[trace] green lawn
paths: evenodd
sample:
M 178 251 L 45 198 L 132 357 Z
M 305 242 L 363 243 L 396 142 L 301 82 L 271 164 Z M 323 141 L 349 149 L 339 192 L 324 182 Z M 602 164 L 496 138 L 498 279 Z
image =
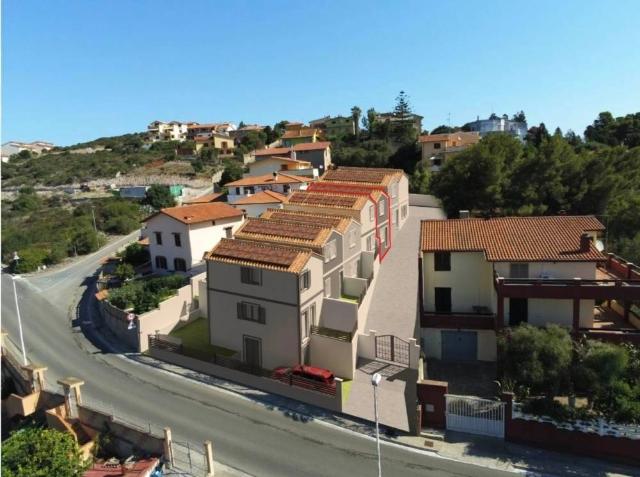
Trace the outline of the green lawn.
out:
M 211 345 L 209 342 L 209 333 L 208 320 L 205 318 L 199 318 L 191 323 L 171 332 L 170 335 L 182 339 L 182 343 L 184 348 L 206 358 L 216 354 L 227 357 L 230 357 L 236 354 L 233 350 Z
M 342 300 L 352 302 L 358 304 L 359 302 L 359 297 L 343 294 L 342 293 L 341 298 Z

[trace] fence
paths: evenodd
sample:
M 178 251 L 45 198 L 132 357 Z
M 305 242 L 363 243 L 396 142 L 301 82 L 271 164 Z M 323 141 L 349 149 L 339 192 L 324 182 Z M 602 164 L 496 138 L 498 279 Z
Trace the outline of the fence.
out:
M 296 386 L 330 395 L 335 397 L 336 391 L 336 387 L 335 383 L 331 385 L 299 376 L 288 373 L 287 375 L 277 376 L 273 376 L 273 378 L 290 386 Z
M 505 405 L 503 402 L 484 399 L 471 396 L 460 396 L 446 394 L 446 428 L 450 430 L 490 436 L 494 437 L 503 438 L 505 429 Z

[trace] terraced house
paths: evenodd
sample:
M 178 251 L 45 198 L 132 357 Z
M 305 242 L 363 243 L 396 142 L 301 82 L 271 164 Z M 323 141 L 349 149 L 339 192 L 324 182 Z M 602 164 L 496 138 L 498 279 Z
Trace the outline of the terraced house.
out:
M 571 329 L 573 333 L 611 338 L 616 340 L 637 339 L 639 323 L 635 323 L 628 310 L 632 302 L 640 299 L 640 273 L 629 264 L 599 251 L 603 248 L 599 239 L 605 227 L 593 216 L 557 216 L 553 217 L 511 217 L 482 219 L 476 218 L 422 221 L 421 230 L 421 305 L 422 348 L 427 357 L 449 361 L 496 360 L 496 332 L 505 327 L 528 323 L 539 326 L 557 324 Z

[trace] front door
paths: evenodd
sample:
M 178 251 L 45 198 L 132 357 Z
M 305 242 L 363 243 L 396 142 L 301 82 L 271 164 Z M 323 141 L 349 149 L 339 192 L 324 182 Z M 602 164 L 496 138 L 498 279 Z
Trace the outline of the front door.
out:
M 509 303 L 509 326 L 516 326 L 524 322 L 528 322 L 528 300 L 525 298 L 510 298 Z
M 451 302 L 451 288 L 435 287 L 435 311 L 438 313 L 450 313 L 452 305 Z
M 261 343 L 260 339 L 247 336 L 243 336 L 243 350 L 244 362 L 249 365 L 253 367 L 261 367 Z

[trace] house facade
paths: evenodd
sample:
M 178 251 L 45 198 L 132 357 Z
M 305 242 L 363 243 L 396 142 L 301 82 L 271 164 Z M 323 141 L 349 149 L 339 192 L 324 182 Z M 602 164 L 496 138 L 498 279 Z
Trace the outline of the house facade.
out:
M 10 141 L 2 144 L 1 150 L 2 162 L 7 162 L 12 155 L 17 154 L 24 150 L 26 150 L 34 154 L 40 154 L 48 151 L 54 148 L 56 146 L 51 143 L 43 141 L 35 141 L 30 143 L 26 143 L 17 141 Z
M 523 142 L 525 138 L 528 130 L 526 121 L 518 121 L 510 120 L 506 114 L 501 117 L 491 117 L 488 119 L 478 119 L 465 125 L 470 130 L 468 131 L 478 132 L 481 137 L 491 133 L 507 133 L 517 138 Z
M 212 245 L 217 243 L 223 238 L 230 238 L 240 226 L 244 219 L 242 211 L 221 202 L 197 204 L 162 209 L 157 213 L 145 219 L 144 235 L 149 238 L 149 250 L 151 257 L 152 272 L 177 271 L 186 272 L 202 262 L 204 253 L 210 250 Z
M 310 162 L 292 159 L 288 157 L 274 156 L 268 156 L 264 158 L 257 159 L 247 165 L 248 171 L 244 176 L 260 176 L 274 173 L 275 172 L 282 172 L 296 175 L 313 176 L 313 168 Z
M 492 361 L 496 360 L 496 332 L 503 328 L 528 323 L 538 326 L 557 324 L 576 331 L 594 328 L 594 312 L 597 298 L 617 299 L 631 292 L 627 290 L 620 292 L 613 287 L 604 287 L 607 281 L 598 282 L 598 268 L 607 258 L 596 248 L 596 240 L 605 228 L 592 216 L 559 216 L 555 217 L 513 217 L 482 219 L 423 220 L 421 228 L 421 253 L 420 258 L 422 347 L 427 357 L 453 361 L 477 360 Z
M 301 190 L 305 190 L 312 181 L 312 178 L 293 175 L 280 172 L 272 172 L 274 173 L 257 176 L 250 176 L 225 184 L 228 190 L 228 203 L 234 203 L 239 200 L 262 191 L 271 191 L 276 192 L 285 196 L 294 191 Z
M 331 138 L 338 138 L 356 134 L 355 133 L 356 127 L 353 117 L 335 116 L 336 117 L 327 116 L 309 122 L 309 126 L 316 128 L 321 129 L 326 137 Z
M 307 127 L 300 123 L 290 123 L 285 126 L 285 131 L 280 139 L 283 146 L 287 147 L 291 147 L 297 144 L 308 143 L 312 143 L 318 141 L 320 132 L 319 129 L 311 127 Z
M 188 127 L 195 123 L 191 122 L 169 121 L 171 122 L 153 121 L 147 127 L 148 138 L 151 142 L 164 141 L 184 141 L 187 137 L 187 133 Z
M 243 211 L 247 217 L 258 217 L 260 216 L 269 209 L 281 209 L 287 201 L 287 197 L 283 194 L 269 190 L 264 190 L 251 195 L 248 195 L 235 201 L 232 206 Z
M 480 141 L 480 134 L 477 132 L 464 132 L 460 131 L 451 133 L 424 135 L 419 138 L 422 150 L 421 156 L 423 163 L 429 164 L 432 172 L 437 172 L 447 159 L 451 155 L 459 152 Z
M 296 144 L 290 147 L 266 148 L 252 151 L 250 155 L 256 164 L 263 160 L 279 158 L 288 158 L 293 160 L 309 162 L 312 168 L 317 169 L 320 176 L 332 165 L 331 154 L 331 143 L 327 141 L 318 141 L 311 143 L 304 143 Z
M 232 123 L 224 122 L 226 123 L 212 123 L 204 124 L 192 123 L 187 128 L 186 138 L 190 140 L 194 140 L 197 138 L 210 138 L 215 134 L 219 134 L 229 136 L 230 132 L 234 131 L 238 128 Z
M 199 135 L 194 138 L 196 154 L 198 153 L 205 147 L 214 148 L 219 156 L 229 156 L 233 155 L 235 148 L 235 142 L 229 135 L 224 133 L 213 132 L 208 135 Z

